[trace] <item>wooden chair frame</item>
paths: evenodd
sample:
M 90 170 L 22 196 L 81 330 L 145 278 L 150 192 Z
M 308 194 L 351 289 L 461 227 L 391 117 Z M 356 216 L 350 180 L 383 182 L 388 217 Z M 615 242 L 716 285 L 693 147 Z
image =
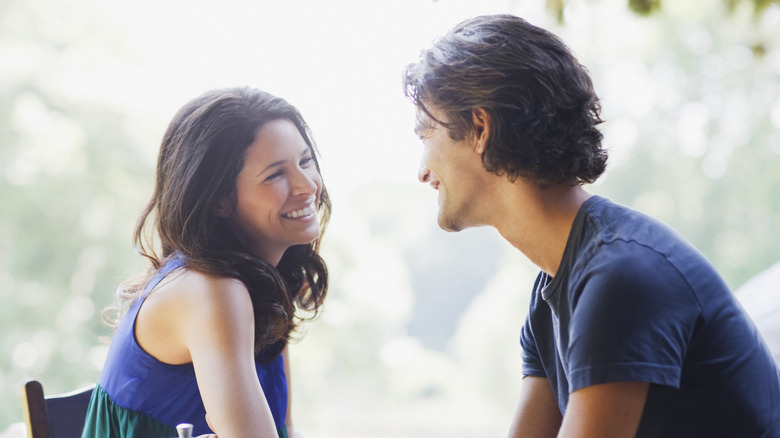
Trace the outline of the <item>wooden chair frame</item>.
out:
M 36 380 L 30 380 L 22 387 L 22 407 L 28 438 L 80 438 L 94 385 L 63 394 L 46 397 L 40 382 Z

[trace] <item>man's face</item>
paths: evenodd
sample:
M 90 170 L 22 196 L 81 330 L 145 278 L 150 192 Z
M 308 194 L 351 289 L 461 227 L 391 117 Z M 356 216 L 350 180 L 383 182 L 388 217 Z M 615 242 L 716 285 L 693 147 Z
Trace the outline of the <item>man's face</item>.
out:
M 474 134 L 470 133 L 462 140 L 454 140 L 449 136 L 448 129 L 429 117 L 424 111 L 418 110 L 415 132 L 422 142 L 423 148 L 418 175 L 419 182 L 429 183 L 433 189 L 437 190 L 439 207 L 438 223 L 441 228 L 448 231 L 458 231 L 470 227 L 485 225 L 487 210 L 478 208 L 481 204 L 480 192 L 490 175 L 485 169 L 481 159 L 481 154 L 476 151 Z M 436 107 L 428 106 L 429 111 L 437 119 L 445 123 L 449 122 L 444 113 Z

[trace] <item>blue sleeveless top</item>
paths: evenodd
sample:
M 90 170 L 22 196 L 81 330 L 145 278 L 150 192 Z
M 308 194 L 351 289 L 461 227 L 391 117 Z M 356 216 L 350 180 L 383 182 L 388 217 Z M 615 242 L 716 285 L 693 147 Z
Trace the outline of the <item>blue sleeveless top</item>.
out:
M 194 425 L 193 436 L 212 433 L 205 420 L 206 411 L 200 396 L 192 363 L 175 365 L 161 362 L 142 349 L 135 336 L 135 322 L 142 304 L 150 291 L 156 287 L 164 277 L 184 264 L 181 259 L 173 259 L 164 265 L 147 284 L 141 296 L 134 300 L 120 324 L 112 340 L 107 357 L 89 406 L 82 438 L 158 438 L 176 437 L 175 426 L 180 423 L 190 423 Z M 283 356 L 279 356 L 267 363 L 255 362 L 257 374 L 281 438 L 287 437 L 285 423 L 288 395 Z

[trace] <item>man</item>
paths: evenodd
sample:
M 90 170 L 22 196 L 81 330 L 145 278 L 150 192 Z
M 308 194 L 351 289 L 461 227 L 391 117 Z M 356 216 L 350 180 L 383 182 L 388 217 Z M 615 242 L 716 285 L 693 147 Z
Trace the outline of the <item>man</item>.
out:
M 601 145 L 599 102 L 587 72 L 557 37 L 516 17 L 503 15 L 479 17 L 464 21 L 422 53 L 419 62 L 406 67 L 404 77 L 405 92 L 418 108 L 416 132 L 424 144 L 418 179 L 438 190 L 438 225 L 451 232 L 477 226 L 491 226 L 541 269 L 533 290 L 528 316 L 521 333 L 524 381 L 510 437 L 780 437 L 780 372 L 751 322 L 736 303 L 728 287 L 702 255 L 667 227 L 640 213 L 587 193 L 581 186 L 594 181 L 604 172 L 607 156 Z

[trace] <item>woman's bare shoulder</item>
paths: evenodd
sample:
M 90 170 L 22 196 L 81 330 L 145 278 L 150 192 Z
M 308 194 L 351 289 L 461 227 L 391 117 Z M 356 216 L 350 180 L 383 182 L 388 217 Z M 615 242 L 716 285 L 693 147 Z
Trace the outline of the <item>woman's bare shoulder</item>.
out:
M 149 295 L 146 301 L 158 301 L 163 305 L 171 305 L 179 307 L 201 307 L 205 304 L 217 305 L 235 300 L 242 301 L 250 299 L 245 284 L 238 279 L 216 275 L 199 271 L 186 269 L 179 272 L 172 273 L 157 286 Z
M 251 300 L 246 287 L 241 281 L 233 278 L 219 276 L 192 270 L 181 270 L 171 274 L 150 293 L 139 311 L 136 327 L 136 333 L 139 344 L 151 354 L 164 362 L 173 363 L 190 362 L 189 344 L 202 333 L 211 333 L 216 335 L 225 330 L 230 331 L 248 329 L 254 325 L 254 318 Z

